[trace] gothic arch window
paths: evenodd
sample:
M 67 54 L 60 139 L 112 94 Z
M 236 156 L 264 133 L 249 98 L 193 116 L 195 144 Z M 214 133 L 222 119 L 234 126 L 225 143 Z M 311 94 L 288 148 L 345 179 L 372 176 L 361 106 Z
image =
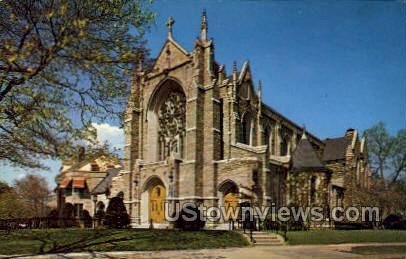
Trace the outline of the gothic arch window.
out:
M 186 118 L 186 96 L 181 85 L 176 81 L 171 79 L 167 79 L 156 87 L 156 89 L 151 96 L 148 106 L 147 117 L 147 135 L 145 140 L 146 154 L 145 156 L 148 161 L 160 161 L 164 160 L 173 153 L 175 153 L 182 158 L 184 157 Z
M 244 144 L 250 145 L 251 143 L 250 139 L 251 141 L 252 122 L 251 117 L 250 115 L 246 113 L 243 117 L 241 123 L 241 127 L 240 142 Z
M 271 133 L 270 148 L 270 153 L 271 155 L 275 155 L 275 145 L 276 141 L 275 130 L 272 130 Z
M 184 137 L 185 133 L 186 111 L 186 99 L 183 93 L 179 92 L 170 92 L 166 98 L 159 107 L 158 112 L 158 123 L 159 127 L 158 131 L 159 145 L 159 156 L 160 160 L 162 160 L 169 156 L 172 152 L 178 154 L 183 158 L 184 150 Z
M 283 137 L 285 138 L 282 138 L 280 145 L 280 156 L 284 156 L 288 155 L 288 144 L 287 137 Z
M 269 132 L 271 132 L 269 127 L 265 127 L 264 132 L 263 138 L 264 137 L 263 141 L 263 145 L 267 145 L 268 146 L 268 150 L 272 149 L 271 148 L 270 144 L 271 144 L 270 138 L 271 134 L 270 136 L 271 133 Z

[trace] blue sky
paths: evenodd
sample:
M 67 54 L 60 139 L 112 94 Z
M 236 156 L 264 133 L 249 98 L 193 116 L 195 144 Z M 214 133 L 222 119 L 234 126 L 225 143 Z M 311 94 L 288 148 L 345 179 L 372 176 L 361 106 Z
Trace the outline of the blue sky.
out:
M 226 65 L 227 72 L 231 71 L 232 63 L 235 59 L 240 69 L 245 60 L 249 59 L 255 83 L 262 79 L 264 101 L 300 125 L 305 124 L 307 129 L 321 138 L 341 136 L 347 128 L 352 127 L 363 131 L 379 121 L 383 121 L 393 135 L 401 128 L 406 128 L 406 3 L 399 1 L 307 1 L 303 2 L 295 1 L 155 1 L 152 7 L 159 14 L 147 37 L 152 56 L 157 55 L 166 37 L 166 20 L 171 15 L 175 18 L 174 37 L 184 48 L 191 51 L 195 38 L 199 35 L 201 11 L 207 8 L 209 27 L 209 36 L 214 38 L 217 62 Z M 0 177 L 8 181 L 23 174 L 27 170 L 20 171 L 4 166 L 0 168 Z M 52 170 L 44 173 L 52 184 L 59 167 L 59 162 L 51 162 Z M 110 131 L 105 137 L 119 143 L 123 134 L 112 135 Z

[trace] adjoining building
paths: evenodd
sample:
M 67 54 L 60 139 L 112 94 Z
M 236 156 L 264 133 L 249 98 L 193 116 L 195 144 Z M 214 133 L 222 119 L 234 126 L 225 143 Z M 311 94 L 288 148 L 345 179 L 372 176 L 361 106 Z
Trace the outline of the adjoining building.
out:
M 263 206 L 295 204 L 299 206 L 320 205 L 328 209 L 337 205 L 347 206 L 353 204 L 352 189 L 357 188 L 368 188 L 370 175 L 365 140 L 360 138 L 356 129 L 348 129 L 343 137 L 321 140 L 264 103 L 261 82 L 254 83 L 249 63 L 245 61 L 240 70 L 234 62 L 231 73 L 227 74 L 225 66 L 218 63 L 215 57 L 214 41 L 208 38 L 208 26 L 206 13 L 202 13 L 200 35 L 195 41 L 192 52 L 185 50 L 173 37 L 173 18 L 168 19 L 168 35 L 151 69 L 145 70 L 140 65 L 135 73 L 125 119 L 125 169 L 112 184 L 112 195 L 122 192 L 134 225 L 144 226 L 150 223 L 167 224 L 164 216 L 165 202 L 172 204 L 190 202 L 197 202 L 206 206 L 235 206 L 242 203 Z
M 85 210 L 89 215 L 93 217 L 97 209 L 107 208 L 110 197 L 110 188 L 114 177 L 117 176 L 122 168 L 120 163 L 117 159 L 103 155 L 98 155 L 86 156 L 84 148 L 81 148 L 79 153 L 77 159 L 71 159 L 63 162 L 60 172 L 56 178 L 57 186 L 55 190 L 57 198 L 57 210 L 62 213 L 67 204 L 72 205 L 74 212 L 74 217 L 82 219 Z

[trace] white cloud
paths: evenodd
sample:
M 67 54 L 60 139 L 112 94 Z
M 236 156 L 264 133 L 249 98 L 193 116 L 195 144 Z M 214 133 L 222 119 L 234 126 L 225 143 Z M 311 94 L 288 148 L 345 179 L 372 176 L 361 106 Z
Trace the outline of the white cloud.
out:
M 109 124 L 105 123 L 97 124 L 99 123 L 92 123 L 92 125 L 97 131 L 97 140 L 101 143 L 103 143 L 108 142 L 111 147 L 122 150 L 124 146 L 124 135 L 123 130 L 116 126 L 113 126 Z
M 20 180 L 27 176 L 28 174 L 28 172 L 24 172 L 17 174 L 17 176 L 15 178 L 16 180 Z

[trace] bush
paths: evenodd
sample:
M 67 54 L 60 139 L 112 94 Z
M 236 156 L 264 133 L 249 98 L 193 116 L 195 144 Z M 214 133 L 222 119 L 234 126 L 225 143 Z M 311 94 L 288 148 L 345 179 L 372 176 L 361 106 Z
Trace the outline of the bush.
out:
M 186 205 L 186 207 L 179 213 L 179 217 L 178 218 L 174 223 L 174 227 L 180 229 L 190 231 L 196 231 L 201 229 L 205 226 L 205 222 L 201 218 L 200 212 L 197 205 L 195 204 L 189 204 L 191 205 Z M 194 213 L 198 217 L 195 217 L 195 220 L 187 220 L 192 218 Z
M 91 228 L 93 224 L 91 223 L 93 223 L 92 216 L 91 218 L 90 214 L 88 210 L 84 210 L 83 213 L 82 218 L 84 225 L 85 228 Z
M 406 230 L 406 219 L 402 219 L 402 217 L 394 214 L 391 214 L 387 216 L 383 222 L 385 229 L 393 229 Z
M 75 222 L 74 210 L 74 206 L 70 203 L 66 203 L 64 206 L 62 213 L 63 225 L 63 227 L 73 227 L 78 226 L 76 220 Z
M 58 227 L 58 217 L 59 219 L 58 211 L 55 209 L 53 209 L 53 211 L 52 209 L 48 215 L 48 227 L 53 228 L 54 228 Z
M 119 196 L 116 196 L 111 199 L 108 206 L 105 214 L 104 225 L 110 228 L 127 228 L 130 222 L 130 218 L 126 210 L 125 206 L 123 202 L 123 198 Z

